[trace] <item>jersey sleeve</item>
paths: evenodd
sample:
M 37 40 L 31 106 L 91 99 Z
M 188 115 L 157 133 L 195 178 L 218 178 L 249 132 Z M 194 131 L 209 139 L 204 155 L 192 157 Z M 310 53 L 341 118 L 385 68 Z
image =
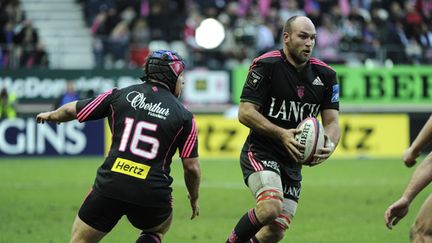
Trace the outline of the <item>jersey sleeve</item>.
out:
M 116 95 L 119 91 L 116 89 L 112 89 L 93 98 L 78 101 L 76 107 L 77 111 L 77 115 L 76 117 L 79 122 L 83 122 L 91 120 L 95 120 L 103 118 L 109 115 L 111 111 L 110 110 L 110 105 L 112 101 Z
M 270 85 L 269 78 L 269 67 L 264 63 L 260 60 L 254 60 L 254 61 L 250 68 L 249 67 L 249 72 L 245 83 L 242 92 L 240 99 L 243 102 L 250 102 L 260 106 L 264 104 Z
M 334 109 L 339 110 L 339 85 L 337 81 L 337 77 L 336 72 L 332 72 L 328 74 L 327 74 L 326 78 L 327 78 L 326 86 L 322 108 L 323 109 Z
M 193 158 L 198 157 L 198 129 L 194 118 L 192 117 L 192 118 L 187 120 L 184 125 L 180 135 L 179 146 L 179 154 L 180 158 Z

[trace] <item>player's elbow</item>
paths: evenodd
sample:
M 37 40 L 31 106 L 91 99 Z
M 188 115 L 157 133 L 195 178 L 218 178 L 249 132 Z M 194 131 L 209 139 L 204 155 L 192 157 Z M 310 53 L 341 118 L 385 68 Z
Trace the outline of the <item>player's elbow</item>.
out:
M 67 120 L 74 119 L 76 116 L 76 107 L 77 101 L 73 101 L 73 102 L 68 103 L 64 105 L 61 107 L 59 108 L 62 109 L 64 111 L 65 117 Z
M 185 158 L 187 159 L 183 159 L 183 167 L 184 171 L 188 174 L 195 175 L 195 177 L 199 177 L 200 175 L 200 165 L 198 159 L 199 158 Z
M 254 115 L 254 112 L 255 110 L 249 106 L 245 105 L 240 105 L 240 107 L 238 113 L 238 118 L 239 122 L 243 124 L 244 125 L 248 126 L 248 124 L 251 119 Z

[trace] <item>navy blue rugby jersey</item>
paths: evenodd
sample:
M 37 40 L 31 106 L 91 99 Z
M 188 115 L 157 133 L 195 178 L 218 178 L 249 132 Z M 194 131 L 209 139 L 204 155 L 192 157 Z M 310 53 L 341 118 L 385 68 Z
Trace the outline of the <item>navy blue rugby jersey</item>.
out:
M 339 110 L 339 87 L 337 82 L 336 73 L 332 68 L 320 60 L 312 57 L 304 68 L 299 72 L 287 60 L 285 55 L 282 50 L 275 50 L 262 55 L 256 58 L 250 67 L 247 79 L 244 86 L 241 96 L 241 101 L 254 103 L 260 107 L 260 113 L 270 121 L 279 126 L 287 129 L 296 128 L 299 123 L 305 118 L 318 116 L 321 111 L 325 109 L 334 109 Z M 279 140 L 251 131 L 246 141 L 244 148 L 249 151 L 259 151 L 278 161 L 284 161 L 291 160 L 289 155 L 283 145 Z
M 113 198 L 145 206 L 167 206 L 171 201 L 171 184 L 173 180 L 170 174 L 170 165 L 173 157 L 178 147 L 180 158 L 193 158 L 198 156 L 197 127 L 193 116 L 169 90 L 161 85 L 153 83 L 142 83 L 144 84 L 133 85 L 119 90 L 113 89 L 94 98 L 77 102 L 77 119 L 81 122 L 107 117 L 112 135 L 112 143 L 109 153 L 104 162 L 98 169 L 93 189 L 104 195 Z

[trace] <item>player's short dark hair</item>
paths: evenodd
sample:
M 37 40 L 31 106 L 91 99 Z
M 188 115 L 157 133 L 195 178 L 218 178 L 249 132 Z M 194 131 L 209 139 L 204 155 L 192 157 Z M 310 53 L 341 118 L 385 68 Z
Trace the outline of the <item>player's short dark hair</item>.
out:
M 293 22 L 299 17 L 301 16 L 293 16 L 291 17 L 286 21 L 284 25 L 283 32 L 286 32 L 290 34 L 292 33 L 292 22 Z
M 158 50 L 149 54 L 146 61 L 144 65 L 144 74 L 141 78 L 142 81 L 155 80 L 161 82 L 167 85 L 172 93 L 174 93 L 178 77 L 183 71 L 185 67 L 185 63 L 183 59 L 177 52 L 169 50 Z

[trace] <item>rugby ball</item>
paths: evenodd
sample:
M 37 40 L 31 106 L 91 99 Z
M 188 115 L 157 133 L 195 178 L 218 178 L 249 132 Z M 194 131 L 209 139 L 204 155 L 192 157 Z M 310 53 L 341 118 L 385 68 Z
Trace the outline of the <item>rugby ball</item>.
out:
M 296 135 L 296 141 L 305 146 L 304 151 L 300 151 L 302 154 L 299 161 L 303 164 L 308 164 L 314 160 L 314 155 L 318 150 L 324 146 L 325 139 L 324 138 L 324 129 L 322 125 L 319 120 L 313 117 L 308 117 L 301 122 L 296 128 L 302 131 Z

